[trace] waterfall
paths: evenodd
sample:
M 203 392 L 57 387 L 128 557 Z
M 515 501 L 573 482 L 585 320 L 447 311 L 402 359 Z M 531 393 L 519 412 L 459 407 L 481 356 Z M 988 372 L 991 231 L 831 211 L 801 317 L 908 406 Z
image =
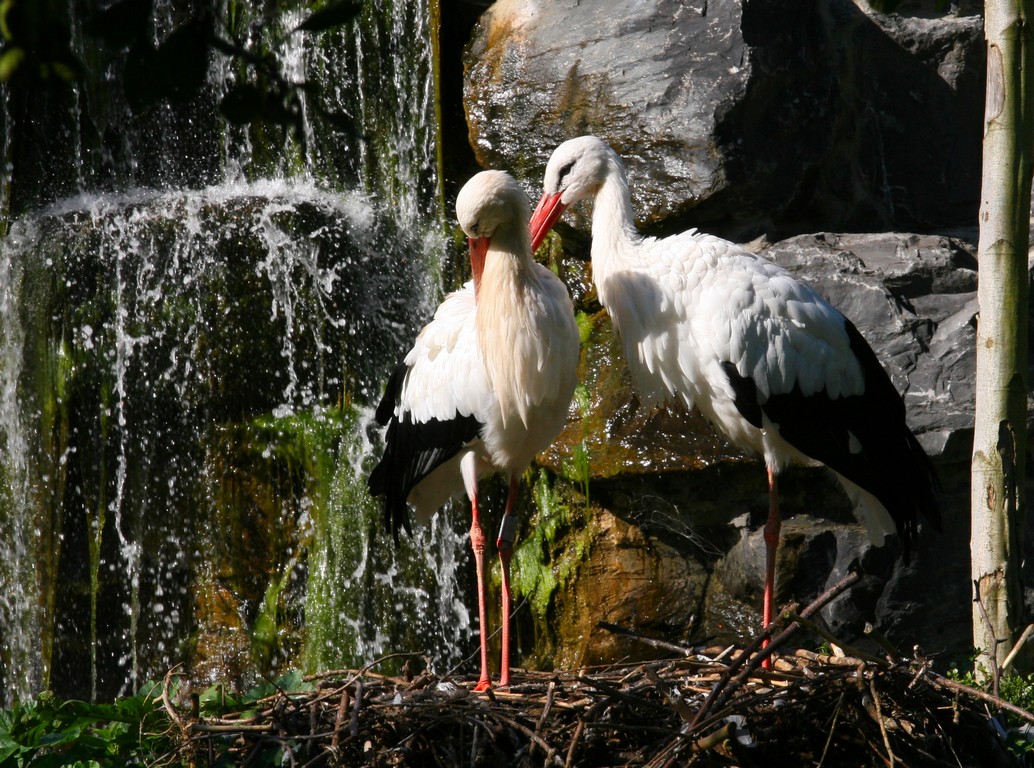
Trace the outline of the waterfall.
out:
M 355 20 L 317 35 L 294 31 L 305 14 L 287 10 L 268 27 L 223 8 L 226 39 L 265 34 L 286 82 L 319 85 L 300 92 L 301 130 L 280 132 L 261 125 L 233 125 L 217 116 L 215 104 L 249 73 L 238 61 L 213 56 L 207 88 L 186 106 L 157 105 L 141 116 L 127 111 L 113 79 L 99 72 L 35 103 L 4 90 L 5 141 L 12 193 L 0 251 L 0 602 L 0 679 L 7 704 L 46 688 L 93 699 L 128 693 L 183 661 L 194 680 L 241 682 L 292 665 L 362 664 L 395 650 L 427 653 L 443 666 L 456 663 L 471 631 L 458 564 L 465 562 L 464 540 L 443 517 L 393 552 L 364 484 L 379 439 L 371 415 L 385 377 L 439 296 L 437 265 L 448 249 L 438 180 L 431 0 L 382 4 L 370 0 Z M 42 130 L 74 136 L 46 173 L 29 173 Z M 171 3 L 156 3 L 158 42 L 180 19 Z M 84 62 L 98 59 L 88 36 L 76 37 L 75 48 Z M 44 126 L 43 116 L 56 114 L 66 123 Z M 356 130 L 335 127 L 343 114 Z
M 40 591 L 35 564 L 34 533 L 35 522 L 29 510 L 36 509 L 34 485 L 31 481 L 27 430 L 18 394 L 18 383 L 22 366 L 21 351 L 24 345 L 24 336 L 17 314 L 16 298 L 21 294 L 20 278 L 9 258 L 3 257 L 0 261 L 0 438 L 0 459 L 0 518 L 3 522 L 3 536 L 0 540 L 0 592 L 0 625 L 5 628 L 0 656 L 7 688 L 22 696 L 33 691 L 43 676 L 43 655 L 37 645 L 41 630 L 37 599 Z M 28 514 L 18 514 L 23 508 Z

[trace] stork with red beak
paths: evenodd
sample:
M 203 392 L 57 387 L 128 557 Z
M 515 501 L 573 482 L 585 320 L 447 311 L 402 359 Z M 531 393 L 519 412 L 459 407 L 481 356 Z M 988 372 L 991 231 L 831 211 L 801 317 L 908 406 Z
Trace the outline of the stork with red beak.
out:
M 560 144 L 546 166 L 543 194 L 533 215 L 533 250 L 570 205 L 582 199 L 593 199 L 591 260 L 595 287 L 622 340 L 628 364 L 642 403 L 653 406 L 680 399 L 688 408 L 695 406 L 736 445 L 762 454 L 767 468 L 770 508 L 765 528 L 766 556 L 763 620 L 766 627 L 773 619 L 775 563 L 780 524 L 776 476 L 792 462 L 822 463 L 834 471 L 854 504 L 854 510 L 878 545 L 896 530 L 907 558 L 920 517 L 939 528 L 939 513 L 933 490 L 937 482 L 932 464 L 906 423 L 904 403 L 869 345 L 852 323 L 815 291 L 778 266 L 726 240 L 691 230 L 665 238 L 642 237 L 635 229 L 626 174 L 619 156 L 600 138 L 585 136 Z
M 445 298 L 389 381 L 376 413 L 377 422 L 386 426 L 384 454 L 367 481 L 372 495 L 384 497 L 385 526 L 397 537 L 401 528 L 410 529 L 408 506 L 422 523 L 464 488 L 471 503 L 471 541 L 477 572 L 482 669 L 476 691 L 491 688 L 488 663 L 484 557 L 486 538 L 480 523 L 478 477 L 500 471 L 509 478 L 509 492 L 497 542 L 502 570 L 502 620 L 500 686 L 509 685 L 510 564 L 517 524 L 515 507 L 521 476 L 537 454 L 547 447 L 564 426 L 577 379 L 579 336 L 570 296 L 560 279 L 533 260 L 529 237 L 530 204 L 524 191 L 511 176 L 499 171 L 484 171 L 471 178 L 459 193 L 456 205 L 458 221 L 468 238 L 473 280 Z

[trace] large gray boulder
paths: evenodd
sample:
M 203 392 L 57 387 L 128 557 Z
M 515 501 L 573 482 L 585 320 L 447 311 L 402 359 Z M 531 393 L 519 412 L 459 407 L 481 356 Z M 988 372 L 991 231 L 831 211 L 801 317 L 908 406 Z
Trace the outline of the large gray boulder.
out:
M 948 449 L 953 437 L 968 435 L 973 419 L 977 268 L 974 246 L 961 239 L 945 236 L 890 233 L 843 235 L 824 233 L 794 237 L 772 245 L 762 253 L 814 286 L 860 329 L 883 363 L 908 407 L 909 423 L 929 455 L 940 456 Z
M 693 5 L 660 0 L 526 2 L 499 0 L 484 14 L 475 30 L 466 61 L 465 98 L 471 142 L 482 166 L 511 169 L 528 180 L 538 179 L 549 153 L 562 140 L 588 132 L 602 136 L 623 156 L 634 179 L 633 202 L 644 223 L 665 231 L 692 224 L 744 240 L 766 231 L 771 238 L 812 231 L 922 230 L 973 219 L 978 201 L 984 53 L 981 18 L 974 16 L 931 19 L 870 15 L 849 0 L 780 3 L 769 0 L 717 0 Z

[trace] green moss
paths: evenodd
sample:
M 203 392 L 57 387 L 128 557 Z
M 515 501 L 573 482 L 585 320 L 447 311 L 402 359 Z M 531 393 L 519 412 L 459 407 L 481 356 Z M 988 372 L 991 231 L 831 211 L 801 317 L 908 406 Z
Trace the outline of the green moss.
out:
M 581 432 L 579 441 L 572 444 L 570 452 L 564 455 L 562 464 L 564 476 L 578 483 L 585 500 L 587 507 L 590 501 L 590 482 L 592 470 L 590 458 L 590 451 L 587 439 L 589 435 L 589 421 L 592 417 L 592 404 L 591 395 L 587 387 L 580 383 L 576 388 L 573 398 L 573 402 L 578 413 L 581 426 Z
M 583 347 L 588 344 L 596 328 L 596 315 L 587 313 L 583 311 L 576 311 L 575 318 L 579 329 L 580 343 Z
M 527 537 L 515 549 L 513 583 L 516 590 L 527 599 L 537 620 L 541 623 L 547 622 L 551 602 L 556 591 L 561 588 L 575 575 L 578 568 L 588 557 L 591 547 L 592 532 L 589 525 L 590 517 L 588 506 L 579 504 L 573 507 L 563 491 L 545 470 L 538 470 L 532 489 L 536 511 Z
M 289 659 L 297 653 L 302 629 L 299 571 L 311 547 L 318 523 L 325 518 L 330 485 L 337 469 L 337 458 L 343 433 L 355 424 L 356 414 L 328 407 L 282 415 L 264 414 L 244 424 L 223 426 L 218 440 L 207 450 L 218 519 L 210 543 L 211 560 L 205 563 L 200 581 L 217 581 L 254 610 L 247 617 L 252 656 L 259 673 L 272 673 L 278 660 Z M 223 628 L 202 626 L 198 632 L 207 638 L 219 633 Z
M 346 428 L 333 470 L 327 475 L 311 513 L 312 534 L 308 560 L 308 573 L 305 606 L 305 628 L 304 665 L 312 671 L 365 662 L 357 652 L 364 635 L 364 628 L 358 620 L 364 599 L 362 579 L 349 580 L 348 575 L 362 574 L 366 570 L 369 540 L 375 515 L 372 502 L 352 461 L 359 449 L 359 436 Z M 354 428 L 355 419 L 353 414 L 349 421 Z
M 536 259 L 544 263 L 555 265 L 559 263 L 563 255 L 562 239 L 559 234 L 552 230 L 548 232 L 536 251 Z
M 383 654 L 406 652 L 430 655 L 443 664 L 454 664 L 464 653 L 460 644 L 467 638 L 457 625 L 467 622 L 463 598 L 457 602 L 456 565 L 459 549 L 467 550 L 460 538 L 441 533 L 448 530 L 444 513 L 431 528 L 415 526 L 413 537 L 403 535 L 397 543 L 383 529 L 380 501 L 371 497 L 367 488 L 370 453 L 366 444 L 363 424 L 356 414 L 346 414 L 332 468 L 311 506 L 312 532 L 308 551 L 305 608 L 304 667 L 309 670 L 364 666 Z M 404 660 L 398 657 L 380 666 L 381 671 L 399 671 Z

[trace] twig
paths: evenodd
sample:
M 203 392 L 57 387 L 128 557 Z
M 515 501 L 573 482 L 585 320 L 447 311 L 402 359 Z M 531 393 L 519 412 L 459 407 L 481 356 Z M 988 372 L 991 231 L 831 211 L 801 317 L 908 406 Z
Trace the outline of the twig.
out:
M 1030 624 L 1025 629 L 1006 657 L 1001 666 L 1003 674 L 1009 668 L 1022 648 L 1034 633 L 1034 624 Z
M 817 612 L 834 599 L 859 581 L 861 577 L 860 571 L 854 570 L 820 595 L 800 613 L 800 617 L 807 618 Z M 771 642 L 758 655 L 751 663 L 759 665 L 776 650 L 787 642 L 797 629 L 798 625 L 792 623 L 776 635 Z
M 470 693 L 465 684 L 451 692 L 432 684 L 412 693 L 401 693 L 405 700 L 399 707 L 394 693 L 406 687 L 401 678 L 362 677 L 361 708 L 355 709 L 356 687 L 325 686 L 256 714 L 275 721 L 240 718 L 237 722 L 204 720 L 183 747 L 205 764 L 259 765 L 274 743 L 284 749 L 283 759 L 313 768 L 334 764 L 385 764 L 399 759 L 441 768 L 459 763 L 511 761 L 544 768 L 581 765 L 599 750 L 621 750 L 620 764 L 659 768 L 734 760 L 740 748 L 733 735 L 745 734 L 744 725 L 733 730 L 725 718 L 733 712 L 749 713 L 751 728 L 769 762 L 780 759 L 765 743 L 772 732 L 795 724 L 795 707 L 803 707 L 808 719 L 801 734 L 814 767 L 851 763 L 859 748 L 866 750 L 871 765 L 925 765 L 945 756 L 953 764 L 1010 764 L 983 760 L 982 748 L 967 742 L 956 761 L 938 739 L 967 737 L 975 720 L 985 721 L 984 710 L 1002 705 L 988 696 L 924 674 L 924 659 L 909 665 L 876 666 L 858 659 L 836 658 L 827 663 L 808 651 L 793 659 L 786 647 L 776 652 L 794 666 L 785 675 L 758 670 L 736 691 L 729 681 L 725 700 L 706 713 L 692 732 L 684 725 L 726 669 L 725 665 L 684 659 L 635 664 L 608 665 L 599 677 L 566 672 L 528 673 L 516 691 L 492 701 Z M 858 685 L 865 694 L 860 738 L 849 724 L 861 702 Z M 861 675 L 828 664 L 867 665 L 869 673 Z M 1007 712 L 1011 721 L 1034 722 L 1034 714 Z M 358 711 L 358 738 L 350 738 L 348 720 Z M 896 721 L 899 712 L 926 711 L 924 716 Z M 163 714 L 168 731 L 176 733 L 174 722 Z M 185 711 L 177 712 L 188 725 L 195 722 Z M 995 740 L 990 730 L 980 729 L 980 737 Z M 317 709 L 316 730 L 309 706 Z M 159 677 L 153 699 L 161 696 Z M 171 681 L 168 697 L 177 695 Z M 952 705 L 960 714 L 952 721 Z M 690 705 L 685 713 L 679 698 Z
M 301 768 L 313 768 L 320 763 L 329 759 L 331 753 L 325 750 L 312 757 L 308 762 L 302 764 Z
M 641 698 L 626 693 L 604 681 L 578 676 L 575 679 L 582 684 L 595 689 L 607 695 L 616 700 L 622 701 L 628 704 L 641 706 L 644 702 Z M 594 706 L 593 710 L 601 704 L 609 703 L 604 700 Z M 656 708 L 666 709 L 658 704 Z
M 585 719 L 579 718 L 568 750 L 564 764 L 564 768 L 568 768 L 572 765 L 575 752 L 585 727 Z
M 550 680 L 547 690 L 546 699 L 541 713 L 536 723 L 535 732 L 537 735 L 541 731 L 545 723 L 552 708 L 556 687 L 556 680 Z M 551 749 L 547 751 L 546 762 L 548 763 L 551 756 L 555 755 L 555 750 Z M 534 741 L 529 749 L 529 756 L 534 755 L 535 745 Z
M 794 656 L 804 660 L 835 667 L 846 667 L 857 668 L 860 664 L 865 663 L 863 660 L 849 656 L 834 656 L 816 653 L 812 651 L 802 648 L 798 648 L 794 650 Z
M 212 734 L 221 733 L 271 733 L 274 729 L 274 723 L 248 724 L 224 724 L 196 723 L 192 725 L 190 730 L 195 733 L 208 733 Z
M 169 687 L 173 671 L 179 667 L 178 664 L 168 670 L 164 678 L 161 697 L 164 707 L 166 711 L 182 733 L 186 734 L 187 728 L 173 706 L 169 696 Z
M 318 732 L 320 709 L 317 699 L 309 703 L 309 727 L 310 725 L 309 736 L 315 738 Z M 306 754 L 311 756 L 311 741 L 307 746 Z
M 537 730 L 542 728 L 552 707 L 554 699 L 556 687 L 556 680 L 551 680 L 548 686 L 547 691 L 546 700 L 541 714 L 537 724 Z
M 479 736 L 481 732 L 481 728 L 485 727 L 483 723 L 478 720 L 474 720 L 472 723 L 473 725 L 469 761 L 471 765 L 477 765 L 478 759 L 477 761 Z
M 253 744 L 252 748 L 246 757 L 243 763 L 245 767 L 252 765 L 260 754 L 265 742 L 262 740 L 258 740 Z
M 891 746 L 885 723 L 883 718 L 881 705 L 879 696 L 875 686 L 875 679 L 870 677 L 869 684 L 870 692 L 873 699 L 875 710 L 875 718 L 879 727 L 888 755 L 888 763 L 891 768 L 895 765 L 895 756 Z
M 730 721 L 712 733 L 698 739 L 692 744 L 691 749 L 693 753 L 708 751 L 714 748 L 730 738 L 735 738 L 736 726 L 734 722 Z
M 363 700 L 363 687 L 362 678 L 356 679 L 355 700 L 350 722 L 350 734 L 352 738 L 357 738 L 359 730 L 359 715 Z
M 897 661 L 903 658 L 902 654 L 898 650 L 889 640 L 886 636 L 881 633 L 871 622 L 866 622 L 863 631 L 865 635 L 869 637 L 882 647 L 892 661 Z
M 822 754 L 816 768 L 821 768 L 824 762 L 833 738 L 837 722 L 844 698 L 844 694 L 841 690 L 830 726 L 826 741 L 823 748 Z
M 674 709 L 682 720 L 687 723 L 692 722 L 694 714 L 684 699 L 679 693 L 676 685 L 661 679 L 654 669 L 646 666 L 645 671 L 646 675 Z
M 646 768 L 662 768 L 670 764 L 671 759 L 678 743 L 677 739 L 670 739 L 665 747 L 655 754 L 646 765 Z
M 672 736 L 664 747 L 647 763 L 646 768 L 666 768 L 671 765 L 677 756 L 682 744 L 682 740 L 685 736 L 684 732 Z
M 349 700 L 349 694 L 347 686 L 342 686 L 342 690 L 335 718 L 334 731 L 331 742 L 331 749 L 338 749 L 340 742 L 340 735 L 342 731 L 344 716 L 348 708 Z
M 942 686 L 951 690 L 971 696 L 993 704 L 998 707 L 1006 710 L 1034 724 L 1034 714 L 1004 700 L 999 697 L 957 682 L 932 671 L 928 671 L 925 676 L 932 684 Z
M 555 749 L 538 734 L 515 720 L 499 713 L 493 713 L 493 717 L 500 722 L 522 733 L 543 750 L 548 755 L 553 754 L 555 762 L 559 765 L 564 765 L 555 754 Z
M 660 649 L 674 652 L 684 656 L 689 656 L 695 653 L 694 649 L 685 646 L 649 637 L 620 626 L 604 621 L 598 621 L 597 627 L 604 630 L 621 636 L 630 638 L 649 646 Z
M 997 661 L 997 646 L 1002 642 L 997 636 L 993 625 L 988 616 L 980 593 L 979 580 L 973 580 L 974 596 L 974 601 L 977 605 L 983 622 L 986 626 L 992 639 L 992 643 L 993 647 L 989 651 L 985 651 L 985 655 L 989 658 L 992 674 L 993 693 L 996 698 L 1000 696 L 1000 683 L 1001 673 Z
M 303 680 L 309 682 L 328 678 L 350 676 L 344 684 L 348 685 L 364 675 L 379 677 L 386 680 L 392 679 L 388 676 L 370 672 L 372 668 L 386 661 L 394 658 L 424 656 L 426 652 L 396 652 L 379 657 L 358 670 L 341 669 L 322 672 L 304 676 Z
M 771 633 L 776 625 L 773 623 L 763 629 L 743 651 L 734 658 L 720 678 L 695 716 L 689 726 L 689 732 L 693 731 L 713 707 L 715 702 L 730 682 L 733 676 L 747 660 L 754 655 Z
M 820 625 L 792 612 L 783 614 L 794 623 L 818 635 L 833 645 L 843 650 L 844 654 L 860 660 L 886 666 L 886 661 L 851 646 L 844 644 L 825 628 Z

